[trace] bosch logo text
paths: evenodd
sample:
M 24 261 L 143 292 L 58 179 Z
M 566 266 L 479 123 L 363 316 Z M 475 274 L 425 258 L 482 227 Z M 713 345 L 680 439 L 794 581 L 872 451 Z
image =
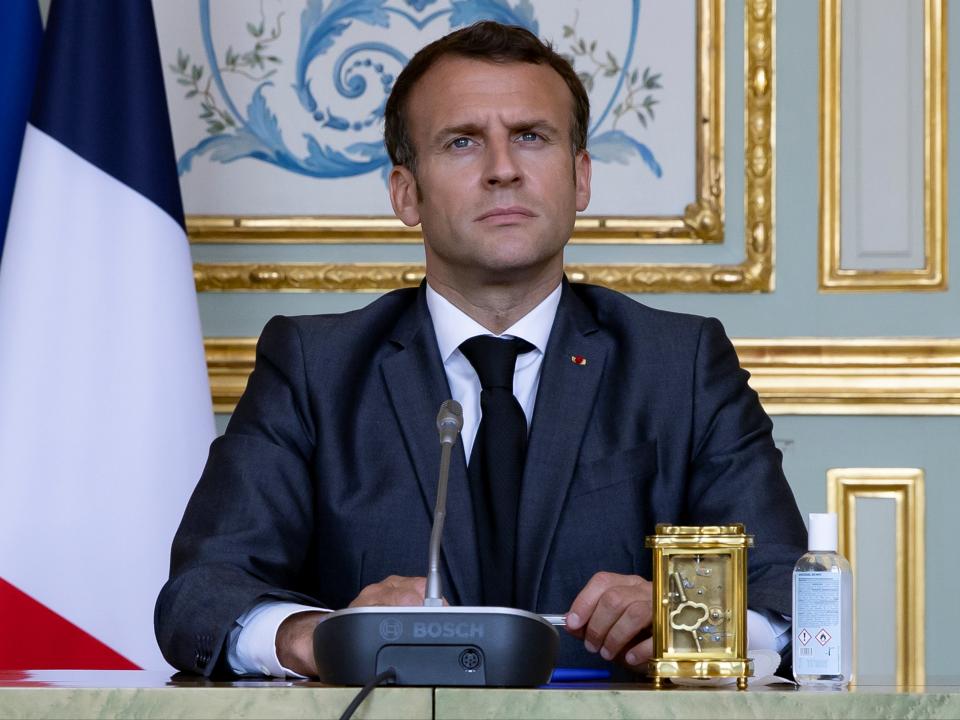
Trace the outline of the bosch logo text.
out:
M 413 627 L 413 638 L 476 639 L 484 637 L 484 627 L 481 623 L 459 622 L 414 622 Z

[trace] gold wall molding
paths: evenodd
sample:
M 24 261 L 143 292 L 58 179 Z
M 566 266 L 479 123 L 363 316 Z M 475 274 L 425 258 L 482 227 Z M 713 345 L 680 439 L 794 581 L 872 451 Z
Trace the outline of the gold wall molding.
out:
M 210 292 L 223 291 L 352 292 L 383 291 L 418 285 L 424 277 L 424 265 L 404 263 L 358 263 L 352 264 L 332 263 L 194 263 L 194 279 L 198 291 Z
M 925 266 L 918 269 L 882 270 L 843 269 L 840 262 L 841 64 L 842 0 L 820 0 L 820 128 L 819 287 L 822 292 L 853 292 L 945 290 L 947 286 L 947 56 L 946 0 L 924 0 L 924 238 Z
M 757 390 L 768 414 L 831 415 L 960 415 L 960 339 L 926 339 L 906 340 L 881 338 L 851 339 L 817 338 L 763 339 L 734 339 L 742 365 L 751 372 L 751 385 Z M 216 412 L 231 413 L 243 390 L 254 363 L 256 338 L 206 338 L 205 343 L 211 391 Z
M 758 391 L 765 408 L 769 414 L 826 415 L 960 415 L 960 339 L 828 338 L 786 338 L 782 339 L 738 339 L 734 340 L 742 365 L 751 372 L 751 386 Z
M 856 502 L 858 498 L 893 499 L 896 509 L 895 618 L 896 646 L 896 684 L 922 686 L 925 680 L 925 498 L 923 470 L 914 468 L 836 468 L 827 471 L 828 511 L 838 513 L 839 537 L 839 550 L 849 560 L 856 578 Z
M 236 291 L 331 292 L 377 292 L 418 285 L 424 277 L 424 266 L 416 264 L 397 263 L 194 263 L 194 278 L 198 292 Z M 749 289 L 769 288 L 772 281 L 771 268 L 762 261 L 736 266 L 694 266 L 675 264 L 627 265 L 569 264 L 563 269 L 571 281 L 602 285 L 621 292 L 745 292 Z
M 738 264 L 580 264 L 567 266 L 568 276 L 573 280 L 600 284 L 625 292 L 770 292 L 773 288 L 774 242 L 774 0 L 745 0 L 745 159 L 745 259 Z M 698 72 L 709 76 L 709 82 L 699 81 L 697 104 L 706 122 L 698 122 L 698 199 L 678 218 L 578 218 L 572 241 L 588 243 L 679 242 L 716 242 L 723 238 L 724 209 L 723 144 L 723 51 L 724 25 L 722 0 L 700 0 L 698 7 Z M 197 291 L 314 291 L 374 292 L 416 285 L 423 276 L 423 266 L 398 263 L 264 263 L 195 263 L 194 270 Z M 193 243 L 274 243 L 420 242 L 420 234 L 391 218 L 273 218 L 190 216 L 187 225 Z
M 246 387 L 248 378 L 254 367 L 257 337 L 233 337 L 231 338 L 204 338 L 204 346 L 214 413 L 232 413 L 239 399 Z

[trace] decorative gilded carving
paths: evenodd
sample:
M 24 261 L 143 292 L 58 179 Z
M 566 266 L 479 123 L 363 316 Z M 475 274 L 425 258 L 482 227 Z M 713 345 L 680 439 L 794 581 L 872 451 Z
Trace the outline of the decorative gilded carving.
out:
M 194 278 L 198 291 L 321 291 L 334 292 L 381 291 L 418 285 L 424 276 L 424 266 L 415 264 L 393 263 L 370 264 L 266 263 L 232 263 L 214 264 L 196 263 L 194 267 Z

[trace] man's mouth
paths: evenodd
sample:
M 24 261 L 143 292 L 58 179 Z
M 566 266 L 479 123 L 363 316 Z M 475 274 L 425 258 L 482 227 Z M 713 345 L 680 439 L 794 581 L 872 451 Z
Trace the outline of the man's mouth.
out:
M 535 212 L 522 206 L 510 206 L 508 207 L 499 207 L 488 211 L 475 218 L 479 222 L 488 222 L 492 224 L 507 224 L 513 222 L 520 222 L 537 216 Z

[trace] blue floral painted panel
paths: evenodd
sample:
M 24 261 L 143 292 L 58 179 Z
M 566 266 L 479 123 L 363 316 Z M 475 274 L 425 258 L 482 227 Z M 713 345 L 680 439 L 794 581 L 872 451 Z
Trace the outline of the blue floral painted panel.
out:
M 177 163 L 181 175 L 189 173 L 196 158 L 203 156 L 223 164 L 247 157 L 307 177 L 333 179 L 387 172 L 391 165 L 378 130 L 393 81 L 409 57 L 390 38 L 400 23 L 425 34 L 423 44 L 441 33 L 487 18 L 518 25 L 538 34 L 541 27 L 531 0 L 306 0 L 299 16 L 296 58 L 287 58 L 277 49 L 290 29 L 284 10 L 265 11 L 262 1 L 258 15 L 246 22 L 246 48 L 215 46 L 210 0 L 199 0 L 199 13 L 205 60 L 195 61 L 181 49 L 169 67 L 205 126 L 207 136 L 184 152 Z M 653 179 L 664 176 L 654 150 L 641 140 L 642 133 L 655 120 L 662 74 L 634 64 L 641 0 L 623 0 L 631 22 L 625 48 L 600 48 L 601 42 L 580 31 L 577 11 L 562 27 L 562 39 L 555 40 L 555 47 L 571 61 L 589 91 L 594 109 L 587 145 L 595 162 L 629 164 L 639 159 Z M 266 91 L 274 87 L 279 69 L 292 60 L 295 64 L 292 88 L 304 116 L 289 124 L 298 128 L 303 140 L 298 151 L 285 141 L 279 118 L 270 106 Z M 329 65 L 333 77 L 326 95 L 312 87 L 311 72 L 321 61 Z M 250 95 L 244 100 L 224 79 L 228 77 L 244 79 Z

